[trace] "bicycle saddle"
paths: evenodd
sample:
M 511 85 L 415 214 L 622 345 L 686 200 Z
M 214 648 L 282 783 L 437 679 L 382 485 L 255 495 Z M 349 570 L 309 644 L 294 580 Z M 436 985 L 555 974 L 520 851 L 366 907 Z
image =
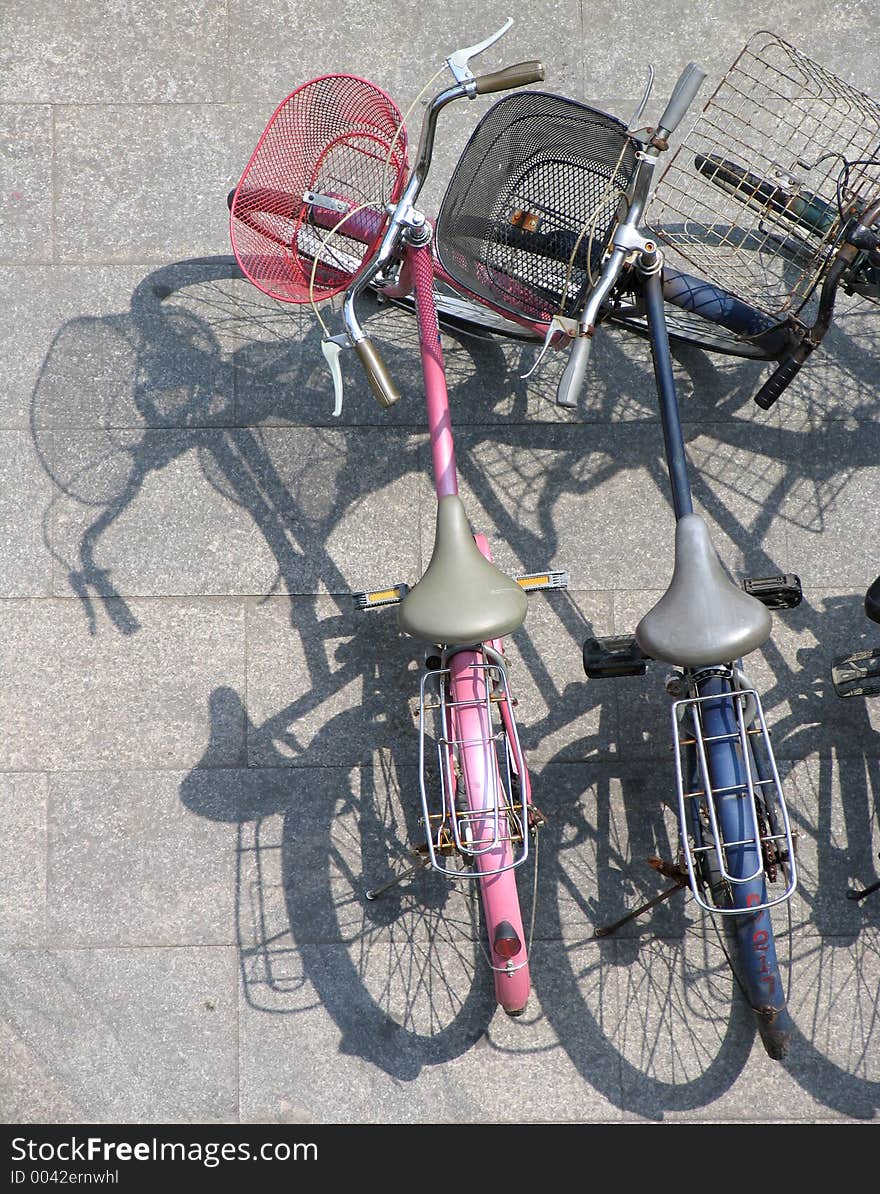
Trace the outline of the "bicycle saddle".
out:
M 398 613 L 399 627 L 408 634 L 433 644 L 477 644 L 508 634 L 519 627 L 526 616 L 527 598 L 521 587 L 486 559 L 475 543 L 461 499 L 455 494 L 439 499 L 434 546 L 430 562 L 421 580 L 402 600 Z
M 648 656 L 681 666 L 691 667 L 732 662 L 759 647 L 770 635 L 772 616 L 763 604 L 733 583 L 726 574 L 712 545 L 707 528 L 701 516 L 691 513 L 681 517 L 676 524 L 674 569 L 672 579 L 666 592 L 640 622 L 635 631 L 636 642 Z

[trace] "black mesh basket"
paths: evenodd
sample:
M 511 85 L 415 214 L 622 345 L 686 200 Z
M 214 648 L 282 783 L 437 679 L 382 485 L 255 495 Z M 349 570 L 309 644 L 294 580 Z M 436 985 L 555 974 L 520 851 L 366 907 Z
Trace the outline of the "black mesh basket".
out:
M 597 273 L 619 206 L 634 169 L 637 146 L 627 135 L 626 126 L 615 118 L 566 98 L 537 92 L 522 92 L 509 95 L 492 107 L 474 131 L 458 163 L 442 205 L 437 227 L 437 254 L 444 269 L 459 286 L 501 310 L 540 321 L 559 313 L 572 315 L 581 305 L 592 275 Z

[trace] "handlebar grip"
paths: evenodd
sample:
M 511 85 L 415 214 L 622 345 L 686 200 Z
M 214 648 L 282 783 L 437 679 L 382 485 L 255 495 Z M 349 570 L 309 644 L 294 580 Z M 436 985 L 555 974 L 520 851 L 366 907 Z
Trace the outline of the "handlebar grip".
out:
M 380 406 L 387 409 L 399 401 L 400 395 L 382 359 L 370 338 L 365 337 L 355 343 L 354 347 L 368 380 L 371 389 Z
M 590 336 L 582 335 L 576 340 L 571 349 L 568 362 L 558 384 L 556 400 L 559 406 L 572 408 L 577 406 L 578 396 L 583 386 L 591 348 L 591 340 Z
M 544 68 L 542 62 L 535 60 L 515 64 L 476 78 L 476 94 L 480 95 L 512 89 L 542 81 L 544 77 Z
M 690 62 L 684 69 L 675 86 L 662 116 L 659 121 L 658 127 L 669 134 L 675 130 L 691 105 L 699 89 L 706 77 L 706 72 L 696 63 Z
M 799 371 L 804 362 L 794 357 L 787 357 L 773 372 L 754 397 L 755 403 L 764 410 L 769 410 L 775 403 Z

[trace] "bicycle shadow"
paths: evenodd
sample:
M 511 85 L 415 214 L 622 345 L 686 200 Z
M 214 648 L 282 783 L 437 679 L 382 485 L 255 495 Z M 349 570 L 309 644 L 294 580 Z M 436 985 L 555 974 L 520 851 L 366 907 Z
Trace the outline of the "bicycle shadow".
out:
M 35 441 L 63 499 L 85 513 L 79 522 L 48 510 L 46 538 L 96 634 L 101 611 L 122 635 L 137 633 L 138 620 L 108 564 L 107 546 L 157 475 L 173 470 L 195 447 L 202 479 L 257 527 L 275 575 L 254 591 L 278 594 L 247 604 L 250 623 L 267 618 L 277 632 L 297 641 L 294 700 L 284 690 L 268 712 L 255 713 L 256 694 L 220 690 L 211 695 L 212 742 L 181 788 L 182 802 L 201 816 L 237 825 L 236 931 L 246 1000 L 269 1015 L 298 1014 L 319 999 L 340 1031 L 344 1049 L 405 1080 L 468 1049 L 490 1026 L 494 1005 L 471 906 L 441 878 L 428 874 L 371 905 L 362 889 L 406 861 L 408 844 L 419 840 L 410 693 L 415 691 L 412 647 L 401 644 L 386 613 L 356 619 L 345 597 L 353 581 L 327 545 L 346 513 L 383 483 L 424 475 L 424 453 L 407 435 L 422 424 L 416 404 L 390 415 L 402 437 L 371 473 L 356 448 L 326 441 L 343 456 L 322 493 L 307 489 L 270 449 L 273 428 L 329 428 L 325 379 L 316 373 L 317 334 L 286 318 L 258 341 L 247 330 L 254 312 L 235 298 L 232 315 L 199 305 L 162 314 L 141 296 L 182 287 L 194 270 L 184 263 L 150 275 L 137 290 L 131 315 L 70 323 L 58 334 L 35 392 L 32 425 Z M 737 1078 L 749 1055 L 753 1035 L 716 948 L 691 944 L 691 921 L 679 900 L 660 909 L 648 924 L 661 945 L 638 949 L 647 930 L 598 946 L 578 926 L 612 918 L 658 887 L 640 858 L 676 849 L 674 834 L 640 771 L 669 741 L 664 698 L 623 680 L 613 696 L 562 680 L 537 648 L 528 622 L 513 644 L 528 685 L 547 694 L 545 718 L 526 716 L 523 734 L 527 753 L 566 732 L 572 740 L 540 766 L 535 800 L 552 815 L 542 856 L 558 858 L 539 878 L 534 981 L 543 1011 L 582 1077 L 620 1107 L 648 1115 L 713 1103 Z M 645 463 L 643 439 L 620 439 L 595 472 L 575 468 L 578 446 L 563 446 L 574 417 L 552 413 L 556 426 L 524 427 L 534 393 L 518 380 L 525 352 L 465 341 L 452 358 L 455 403 L 468 402 L 459 462 L 464 482 L 520 560 L 545 562 L 559 547 L 556 511 L 565 497 L 584 502 L 602 482 L 638 465 L 665 502 L 665 471 L 659 448 Z M 69 415 L 52 380 L 60 359 L 74 360 L 89 332 L 110 342 L 107 352 L 131 383 L 91 425 L 89 452 L 44 444 Z M 656 415 L 640 398 L 652 385 L 645 356 L 630 356 L 609 336 L 602 366 L 627 384 L 601 392 L 590 417 L 598 423 L 624 417 L 655 429 Z M 792 760 L 829 746 L 820 724 L 801 730 L 786 709 L 802 682 L 787 654 L 770 652 L 760 679 Z M 780 566 L 754 539 L 768 530 L 770 514 L 745 520 L 716 488 L 705 484 L 698 495 L 744 559 Z M 789 1071 L 821 1103 L 829 1076 L 839 1079 L 838 1104 L 876 1105 L 876 1083 L 829 1066 L 816 1049 L 809 1065 Z M 750 363 L 717 374 L 724 419 L 712 423 L 732 469 L 746 420 L 737 419 L 753 367 Z M 568 598 L 550 600 L 548 620 L 576 662 L 586 633 L 610 633 L 610 625 L 592 625 Z M 761 441 L 768 456 L 790 454 L 795 477 L 802 474 L 805 433 L 766 428 Z M 415 335 L 405 322 L 382 320 L 405 374 L 416 369 Z M 216 767 L 229 726 L 246 726 L 244 767 Z M 871 768 L 850 804 L 847 838 L 864 825 L 875 774 Z M 540 457 L 520 465 L 524 443 L 556 452 L 557 474 L 536 480 Z M 828 853 L 815 816 L 816 876 L 841 862 Z M 609 1022 L 601 994 L 615 983 L 624 1017 Z M 673 1069 L 657 1073 L 658 1044 L 676 1037 Z M 803 614 L 801 633 L 820 641 L 824 624 L 816 612 Z M 867 718 L 851 749 L 866 754 L 875 734 Z M 611 790 L 625 810 L 611 849 Z M 480 384 L 487 368 L 505 377 L 496 396 Z M 809 1044 L 820 1035 L 822 1000 L 810 1011 Z M 817 807 L 827 810 L 834 792 L 823 771 Z M 228 264 L 201 268 L 207 283 L 227 277 Z M 70 556 L 51 532 L 61 523 L 76 551 Z M 596 729 L 583 739 L 570 726 L 591 715 Z M 702 984 L 693 1004 L 669 995 L 685 973 L 684 1000 Z M 342 426 L 372 417 L 355 403 Z M 542 778 L 567 768 L 568 782 L 557 787 Z M 861 874 L 871 875 L 866 846 L 856 855 Z M 586 816 L 584 792 L 605 794 Z M 503 471 L 483 468 L 498 446 Z M 721 1029 L 711 1010 L 734 1007 Z M 669 990 L 652 980 L 652 967 L 662 967 Z M 607 756 L 616 749 L 629 758 L 621 768 Z M 497 489 L 512 474 L 518 490 Z M 704 388 L 696 361 L 693 388 Z
M 437 876 L 427 875 L 373 905 L 364 890 L 406 859 L 407 843 L 420 840 L 414 770 L 394 756 L 379 766 L 360 762 L 377 740 L 404 741 L 412 758 L 413 720 L 403 676 L 410 676 L 415 644 L 403 645 L 387 613 L 355 617 L 348 592 L 352 583 L 327 545 L 344 516 L 382 481 L 421 476 L 420 443 L 405 431 L 371 470 L 355 449 L 345 450 L 319 493 L 296 485 L 268 442 L 273 431 L 304 417 L 314 426 L 311 358 L 290 345 L 291 327 L 260 342 L 243 339 L 225 316 L 218 327 L 186 307 L 164 314 L 152 302 L 192 281 L 213 282 L 230 274 L 230 264 L 190 268 L 186 263 L 151 274 L 134 295 L 131 316 L 73 320 L 56 335 L 35 392 L 31 422 L 38 453 L 59 491 L 45 518 L 47 543 L 95 634 L 105 611 L 117 632 L 132 636 L 140 628 L 128 577 L 116 580 L 108 564 L 126 522 L 157 474 L 176 468 L 192 453 L 210 487 L 247 514 L 269 551 L 277 575 L 261 588 L 280 594 L 248 603 L 252 624 L 266 608 L 302 651 L 294 687 L 304 694 L 255 726 L 237 693 L 222 689 L 210 696 L 211 744 L 180 790 L 184 804 L 200 815 L 237 825 L 237 932 L 244 989 L 250 1006 L 274 1013 L 301 1010 L 304 983 L 341 1028 L 344 1051 L 359 1053 L 398 1078 L 413 1079 L 423 1067 L 456 1056 L 482 1035 L 494 1009 L 490 983 L 474 980 L 483 963 L 471 903 Z M 72 415 L 53 399 L 62 359 L 69 394 L 78 350 L 88 342 L 90 356 L 101 353 L 100 340 L 130 386 L 121 388 L 85 431 L 86 445 L 59 443 L 54 430 Z M 351 891 L 340 907 L 334 897 L 331 860 L 345 858 Z M 396 805 L 400 832 L 368 832 L 389 799 Z M 251 756 L 230 772 L 229 727 L 243 734 Z M 407 566 L 418 567 L 419 529 L 415 522 Z M 363 974 L 349 951 L 353 938 L 368 967 Z M 411 1005 L 400 974 L 413 980 L 418 1000 Z M 421 955 L 420 978 L 401 958 Z M 79 522 L 57 508 L 63 502 L 78 508 Z M 360 687 L 363 698 L 351 708 L 346 691 Z M 399 800 L 398 769 L 407 783 L 406 801 Z M 248 426 L 237 422 L 246 391 Z M 66 539 L 76 548 L 73 558 L 58 548 Z M 234 316 L 244 324 L 253 316 L 250 307 Z M 316 776 L 325 790 L 313 801 Z

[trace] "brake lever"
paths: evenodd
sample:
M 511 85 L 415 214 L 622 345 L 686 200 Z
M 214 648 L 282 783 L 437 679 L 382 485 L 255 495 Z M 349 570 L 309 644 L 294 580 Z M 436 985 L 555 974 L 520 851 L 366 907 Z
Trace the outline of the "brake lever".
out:
M 648 75 L 645 88 L 640 102 L 627 127 L 631 131 L 636 130 L 646 107 L 653 88 L 655 73 L 653 65 L 648 64 Z
M 333 416 L 338 417 L 342 414 L 343 396 L 343 380 L 339 358 L 344 348 L 350 347 L 347 335 L 342 334 L 334 336 L 325 336 L 321 342 L 322 352 L 330 371 L 334 387 L 334 403 Z
M 547 353 L 554 339 L 561 335 L 567 336 L 572 342 L 579 334 L 579 324 L 576 320 L 557 314 L 552 317 L 548 325 L 543 344 L 534 362 L 527 373 L 520 375 L 522 380 L 527 380 L 535 374 Z
M 513 23 L 512 17 L 507 19 L 503 26 L 494 33 L 481 42 L 466 48 L 458 50 L 446 58 L 446 63 L 451 72 L 458 83 L 464 83 L 475 78 L 468 66 L 469 59 L 482 53 L 496 42 L 509 30 Z

